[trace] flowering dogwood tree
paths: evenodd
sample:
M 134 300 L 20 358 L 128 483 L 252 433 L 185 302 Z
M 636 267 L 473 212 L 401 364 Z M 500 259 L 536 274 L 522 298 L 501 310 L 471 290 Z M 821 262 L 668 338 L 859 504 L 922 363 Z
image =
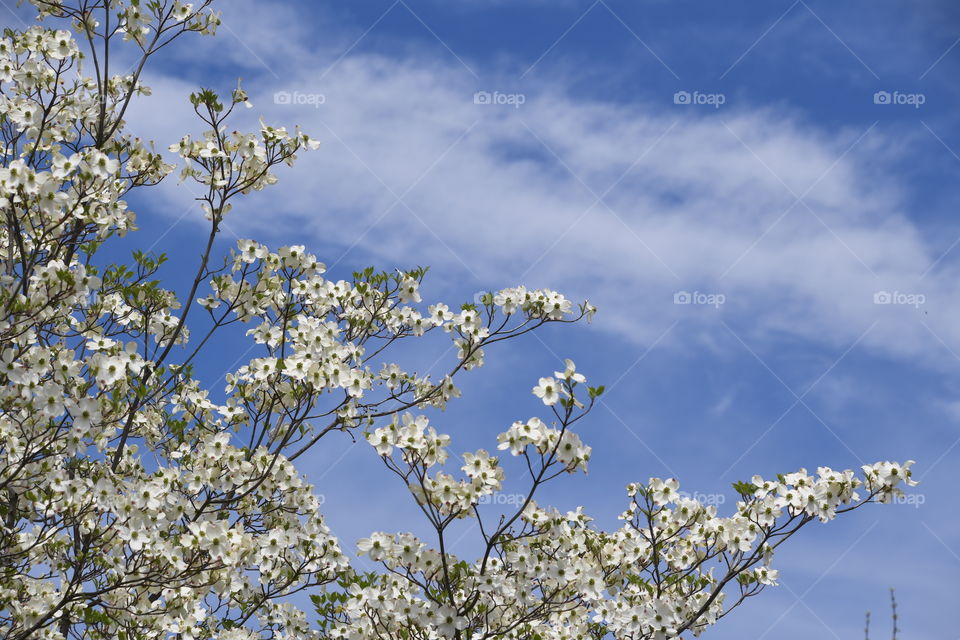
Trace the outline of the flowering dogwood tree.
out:
M 586 472 L 591 451 L 574 430 L 601 395 L 570 362 L 532 389 L 547 413 L 512 424 L 490 444 L 524 461 L 531 478 L 523 503 L 492 521 L 477 506 L 500 489 L 505 476 L 497 457 L 483 450 L 463 454 L 459 471 L 448 464 L 451 437 L 430 426 L 427 413 L 460 395 L 454 378 L 482 364 L 487 347 L 554 323 L 576 322 L 595 310 L 550 290 L 505 289 L 460 307 L 421 303 L 422 269 L 391 273 L 365 271 L 348 280 L 327 280 L 324 265 L 301 245 L 274 250 L 244 240 L 227 256 L 215 256 L 215 241 L 235 199 L 275 183 L 274 168 L 317 146 L 306 134 L 264 124 L 252 134 L 233 131 L 227 122 L 248 97 L 239 87 L 224 99 L 206 89 L 190 98 L 207 131 L 201 138 L 184 137 L 170 149 L 182 158 L 182 179 L 194 183 L 209 225 L 187 296 L 181 300 L 156 279 L 165 258 L 136 251 L 127 264 L 105 261 L 103 247 L 136 229 L 127 194 L 155 185 L 175 168 L 147 143 L 125 132 L 124 116 L 133 97 L 150 93 L 140 80 L 147 61 L 177 37 L 213 34 L 220 21 L 207 0 L 189 4 L 168 0 L 30 0 L 42 22 L 0 38 L 0 210 L 2 214 L 0 308 L 0 635 L 10 639 L 284 638 L 515 639 L 669 638 L 698 633 L 778 578 L 771 564 L 775 549 L 812 520 L 826 521 L 870 502 L 888 502 L 910 484 L 910 463 L 876 463 L 856 474 L 823 468 L 737 484 L 741 499 L 729 516 L 680 495 L 675 478 L 629 485 L 620 528 L 604 532 L 581 509 L 563 514 L 536 504 L 539 487 L 562 474 Z M 406 533 L 376 532 L 356 545 L 380 570 L 359 572 L 324 521 L 317 496 L 293 463 L 334 431 L 361 434 L 410 494 L 436 535 L 427 541 Z M 206 389 L 192 370 L 214 334 L 244 324 L 256 356 L 227 376 L 226 391 Z M 446 333 L 459 350 L 446 375 L 436 379 L 415 375 L 390 359 L 392 345 L 433 332 Z M 453 522 L 477 518 L 482 542 L 480 556 L 466 561 L 450 553 L 447 533 Z M 308 592 L 316 610 L 307 616 L 288 596 Z

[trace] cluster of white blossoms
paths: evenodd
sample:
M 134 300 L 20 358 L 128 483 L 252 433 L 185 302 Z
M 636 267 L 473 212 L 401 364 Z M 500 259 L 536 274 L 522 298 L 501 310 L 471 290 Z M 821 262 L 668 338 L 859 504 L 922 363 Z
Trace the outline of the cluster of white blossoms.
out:
M 389 467 L 402 475 L 407 481 L 407 485 L 421 506 L 436 510 L 435 517 L 468 517 L 472 509 L 484 496 L 488 496 L 500 489 L 503 473 L 496 459 L 483 450 L 464 454 L 462 470 L 466 477 L 459 480 L 441 470 L 431 474 L 428 470 L 447 461 L 450 436 L 438 433 L 423 415 L 415 417 L 409 413 L 405 413 L 399 422 L 395 416 L 391 423 L 366 434 L 367 440 L 387 462 Z M 399 462 L 389 460 L 395 449 L 399 452 Z
M 175 169 L 149 144 L 125 133 L 123 117 L 133 96 L 150 94 L 140 79 L 147 60 L 184 33 L 212 34 L 220 22 L 209 1 L 30 0 L 40 16 L 65 28 L 31 27 L 0 36 L 0 262 L 0 635 L 11 640 L 128 639 L 230 640 L 339 638 L 596 640 L 609 632 L 619 638 L 665 638 L 699 632 L 739 602 L 777 580 L 772 551 L 801 526 L 875 502 L 889 502 L 912 483 L 909 463 L 866 465 L 862 476 L 825 469 L 736 485 L 742 499 L 730 517 L 681 496 L 675 479 L 630 486 L 631 503 L 618 530 L 604 533 L 580 508 L 564 514 L 538 506 L 535 495 L 544 482 L 586 469 L 592 453 L 573 428 L 592 408 L 604 389 L 589 386 L 571 361 L 532 389 L 550 415 L 513 423 L 496 441 L 528 475 L 514 510 L 490 515 L 507 480 L 499 459 L 484 449 L 453 456 L 450 435 L 437 432 L 425 414 L 460 396 L 456 376 L 483 363 L 485 348 L 546 325 L 589 319 L 596 309 L 546 289 L 506 288 L 459 307 L 423 303 L 424 268 L 389 273 L 369 269 L 336 280 L 305 246 L 270 247 L 242 239 L 228 256 L 215 256 L 222 223 L 236 198 L 276 183 L 275 168 L 318 146 L 306 133 L 263 124 L 253 133 L 235 132 L 228 122 L 235 108 L 250 104 L 240 87 L 223 100 L 209 89 L 190 98 L 207 131 L 170 146 L 182 165 L 181 177 L 197 184 L 209 231 L 184 298 L 160 285 L 166 257 L 136 251 L 128 262 L 108 264 L 100 248 L 137 229 L 129 193 L 155 185 Z M 358 573 L 320 512 L 321 501 L 294 463 L 330 433 L 363 434 L 376 454 L 404 485 L 436 538 L 381 532 L 359 541 L 359 552 L 379 570 Z M 391 345 L 430 334 L 453 342 L 458 356 L 436 379 L 410 371 L 389 359 Z M 226 387 L 204 385 L 193 369 L 208 357 L 213 335 L 226 331 L 250 346 L 250 357 L 225 375 Z M 450 554 L 450 526 L 465 519 L 479 524 L 481 556 L 469 562 Z M 310 593 L 317 611 L 307 615 L 290 596 Z M 115 75 L 107 59 L 137 59 Z
M 189 162 L 185 164 L 181 172 L 181 180 L 191 179 L 208 188 L 211 193 L 218 192 L 219 200 L 208 198 L 201 206 L 209 219 L 220 218 L 230 211 L 231 205 L 225 201 L 233 195 L 258 191 L 278 181 L 270 169 L 280 163 L 292 164 L 301 149 L 318 149 L 319 143 L 298 130 L 292 134 L 282 127 L 276 128 L 261 121 L 260 133 L 225 132 L 221 123 L 238 103 L 250 106 L 245 92 L 238 88 L 233 92 L 231 109 L 224 111 L 213 92 L 202 92 L 192 97 L 196 107 L 203 105 L 208 111 L 201 119 L 212 128 L 204 133 L 204 140 L 194 140 L 189 136 L 184 136 L 179 143 L 170 146 L 170 150 Z
M 440 304 L 418 308 L 424 269 L 388 274 L 367 270 L 348 280 L 325 280 L 325 266 L 299 245 L 272 251 L 255 241 L 241 241 L 221 269 L 213 267 L 215 240 L 234 199 L 276 183 L 274 168 L 317 146 L 306 134 L 262 123 L 255 133 L 236 132 L 226 123 L 236 107 L 250 104 L 239 87 L 225 100 L 207 89 L 190 98 L 207 131 L 171 146 L 183 165 L 181 177 L 198 183 L 210 233 L 184 302 L 158 282 L 166 258 L 135 251 L 129 264 L 104 264 L 100 248 L 137 227 L 126 200 L 130 192 L 157 184 L 176 168 L 145 142 L 124 133 L 123 115 L 132 97 L 151 93 L 140 81 L 143 63 L 184 32 L 212 33 L 220 19 L 204 3 L 31 1 L 43 18 L 61 21 L 69 30 L 36 26 L 0 37 L 0 128 L 5 154 L 0 161 L 0 256 L 0 340 L 0 636 L 18 640 L 84 638 L 306 638 L 317 634 L 288 596 L 334 582 L 350 572 L 348 560 L 320 513 L 320 500 L 292 462 L 325 436 L 417 408 L 440 407 L 459 394 L 453 376 L 482 362 L 484 345 L 523 334 L 550 321 L 577 321 L 593 308 L 575 307 L 554 291 L 524 292 L 522 304 L 450 307 Z M 443 328 L 463 354 L 437 381 L 410 373 L 384 358 L 390 344 Z M 192 373 L 212 335 L 235 323 L 246 323 L 254 351 L 249 361 L 226 375 L 226 390 L 208 389 Z M 141 59 L 128 74 L 110 74 L 103 55 L 124 46 Z M 489 493 L 499 472 L 477 456 L 468 470 L 470 481 Z M 402 445 L 422 461 L 436 462 L 408 425 Z M 426 490 L 448 495 L 447 477 L 437 474 L 422 483 Z
M 411 534 L 376 533 L 358 542 L 358 553 L 383 566 L 385 573 L 351 574 L 342 581 L 343 590 L 315 597 L 325 635 L 356 640 L 377 637 L 461 638 L 498 637 L 515 639 L 541 637 L 587 640 L 609 633 L 618 638 L 676 638 L 687 632 L 697 635 L 745 599 L 778 582 L 778 572 L 772 565 L 775 549 L 801 527 L 815 520 L 825 522 L 870 502 L 887 502 L 911 485 L 910 461 L 903 464 L 885 462 L 864 466 L 862 475 L 820 467 L 814 476 L 802 470 L 768 481 L 758 476 L 734 486 L 741 496 L 731 516 L 718 516 L 717 507 L 683 496 L 677 480 L 654 478 L 627 486 L 630 506 L 620 517 L 624 525 L 610 533 L 597 529 L 582 508 L 564 514 L 538 507 L 533 498 L 538 486 L 564 472 L 584 468 L 590 451 L 568 427 L 585 415 L 603 390 L 588 387 L 589 405 L 576 399 L 578 385 L 587 382 L 570 360 L 563 371 L 542 380 L 533 393 L 551 408 L 560 402 L 541 392 L 547 379 L 563 400 L 555 428 L 538 418 L 516 423 L 498 438 L 501 448 L 526 459 L 533 483 L 515 512 L 488 523 L 477 503 L 486 490 L 500 490 L 505 476 L 498 460 L 482 450 L 459 458 L 465 479 L 427 470 L 448 461 L 449 436 L 438 434 L 423 416 L 408 415 L 367 433 L 367 440 L 405 483 L 437 533 L 436 547 Z M 456 518 L 477 518 L 486 553 L 472 564 L 447 552 L 447 528 Z
M 534 417 L 525 422 L 517 421 L 505 432 L 498 436 L 498 449 L 504 450 L 509 449 L 511 454 L 515 456 L 523 454 L 528 445 L 532 445 L 540 455 L 545 455 L 556 450 L 556 458 L 571 472 L 579 468 L 586 471 L 592 448 L 583 444 L 577 434 L 571 431 L 549 427 L 539 418 Z
M 888 501 L 890 496 L 902 495 L 902 486 L 915 486 L 909 470 L 912 460 L 901 465 L 887 462 L 864 466 L 864 479 L 858 479 L 852 470 L 837 471 L 821 466 L 814 477 L 802 470 L 769 481 L 755 475 L 750 482 L 735 485 L 742 497 L 731 517 L 718 517 L 716 507 L 682 495 L 677 480 L 653 478 L 646 484 L 629 485 L 630 506 L 620 517 L 626 524 L 613 534 L 603 536 L 602 571 L 613 578 L 618 598 L 596 602 L 596 614 L 612 632 L 625 637 L 675 637 L 687 629 L 697 634 L 742 600 L 759 592 L 763 587 L 776 584 L 779 572 L 771 566 L 775 548 L 801 527 L 815 519 L 825 522 L 867 503 Z M 727 606 L 723 582 L 734 579 L 739 590 L 732 606 Z M 880 481 L 869 480 L 879 469 L 896 469 Z M 866 487 L 866 495 L 858 495 L 857 488 Z

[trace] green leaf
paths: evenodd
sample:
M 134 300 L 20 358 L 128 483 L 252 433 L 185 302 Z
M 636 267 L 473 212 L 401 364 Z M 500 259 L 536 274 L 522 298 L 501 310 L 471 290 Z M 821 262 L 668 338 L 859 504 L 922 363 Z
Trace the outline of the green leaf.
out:
M 751 483 L 738 481 L 733 483 L 732 485 L 735 491 L 740 495 L 746 497 L 752 497 L 759 488 Z

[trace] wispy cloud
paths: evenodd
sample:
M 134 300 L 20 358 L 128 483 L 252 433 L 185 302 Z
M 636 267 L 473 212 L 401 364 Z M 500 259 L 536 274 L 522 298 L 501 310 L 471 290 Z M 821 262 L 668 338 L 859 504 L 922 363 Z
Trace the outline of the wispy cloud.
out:
M 457 64 L 414 55 L 398 59 L 358 52 L 329 69 L 327 56 L 300 42 L 297 51 L 303 71 L 278 82 L 266 73 L 252 90 L 255 107 L 274 121 L 301 124 L 324 142 L 322 150 L 305 158 L 266 199 L 252 199 L 233 214 L 230 225 L 239 232 L 302 240 L 323 248 L 327 260 L 358 258 L 396 265 L 415 259 L 443 267 L 470 290 L 510 285 L 520 279 L 589 296 L 601 306 L 600 325 L 638 342 L 650 341 L 673 319 L 710 324 L 720 312 L 729 323 L 742 319 L 754 337 L 783 332 L 836 345 L 848 343 L 875 321 L 879 321 L 862 346 L 875 352 L 937 362 L 951 357 L 944 344 L 960 350 L 960 328 L 947 319 L 960 305 L 950 294 L 956 270 L 948 259 L 923 276 L 937 257 L 901 209 L 897 175 L 876 160 L 889 145 L 882 125 L 836 131 L 769 109 L 726 105 L 724 111 L 668 103 L 622 106 L 570 94 L 561 83 L 540 82 L 523 94 L 512 94 L 506 78 L 478 88 L 491 94 L 491 103 L 475 103 L 476 81 Z M 173 106 L 187 85 L 170 78 L 154 78 L 163 113 L 142 114 L 138 125 L 160 138 L 181 126 L 185 109 Z M 723 307 L 673 304 L 676 291 L 723 295 Z M 923 304 L 890 304 L 875 304 L 876 293 L 922 294 Z M 274 104 L 274 92 L 287 92 L 290 104 Z M 679 346 L 690 336 L 679 330 L 670 342 Z M 252 213 L 266 205 L 270 215 Z

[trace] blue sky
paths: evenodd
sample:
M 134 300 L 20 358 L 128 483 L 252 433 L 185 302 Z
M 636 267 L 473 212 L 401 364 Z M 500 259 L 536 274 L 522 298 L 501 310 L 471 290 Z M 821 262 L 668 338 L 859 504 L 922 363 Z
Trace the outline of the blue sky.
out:
M 705 638 L 857 638 L 867 609 L 885 630 L 888 586 L 897 588 L 904 639 L 955 636 L 951 612 L 960 592 L 960 531 L 953 471 L 960 457 L 960 300 L 957 296 L 960 176 L 960 7 L 946 0 L 765 2 L 513 0 L 305 2 L 223 2 L 224 28 L 216 39 L 181 41 L 148 75 L 156 95 L 135 105 L 130 128 L 165 146 L 194 126 L 184 97 L 199 84 L 228 90 L 241 75 L 255 108 L 243 116 L 305 126 L 324 146 L 281 175 L 280 184 L 236 206 L 229 233 L 277 244 L 305 243 L 340 276 L 370 263 L 385 268 L 432 264 L 425 298 L 467 301 L 478 291 L 520 284 L 548 286 L 595 302 L 601 309 L 592 325 L 557 327 L 488 354 L 488 366 L 463 378 L 464 398 L 434 420 L 460 450 L 494 446 L 496 432 L 541 410 L 528 389 L 567 356 L 611 393 L 580 432 L 595 451 L 590 476 L 559 479 L 542 500 L 566 509 L 583 503 L 602 525 L 614 526 L 628 481 L 675 475 L 689 492 L 724 493 L 730 508 L 733 480 L 825 465 L 849 469 L 879 459 L 915 459 L 924 504 L 877 506 L 808 531 L 778 555 L 783 586 L 763 593 L 707 633 Z M 301 466 L 324 496 L 331 525 L 348 545 L 371 530 L 421 530 L 412 503 L 381 469 L 371 448 L 331 439 Z M 200 250 L 201 217 L 173 179 L 136 205 L 142 230 L 137 241 L 173 255 L 168 281 L 185 285 L 188 262 Z M 401 356 L 425 369 L 452 356 L 439 341 Z M 222 340 L 204 367 L 211 380 L 234 362 L 237 346 Z M 722 297 L 722 305 L 674 304 L 683 291 Z M 458 550 L 468 556 L 479 532 L 466 530 Z M 476 92 L 491 94 L 493 104 L 475 104 Z

